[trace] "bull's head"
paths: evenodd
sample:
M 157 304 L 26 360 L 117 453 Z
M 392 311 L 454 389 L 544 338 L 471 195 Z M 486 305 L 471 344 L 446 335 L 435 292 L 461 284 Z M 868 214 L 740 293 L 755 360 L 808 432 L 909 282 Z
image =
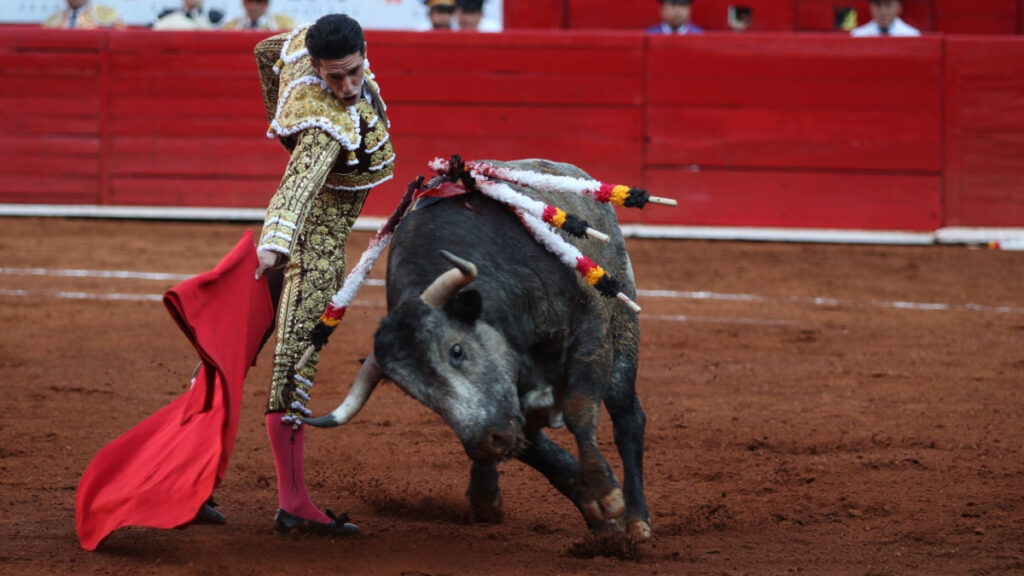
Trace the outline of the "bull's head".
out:
M 348 398 L 331 416 L 306 421 L 315 425 L 337 425 L 350 419 L 365 401 L 376 382 L 385 374 L 406 392 L 439 414 L 454 430 L 469 456 L 476 461 L 493 462 L 515 455 L 522 444 L 521 428 L 524 422 L 516 391 L 516 365 L 504 336 L 481 318 L 483 300 L 479 291 L 464 288 L 476 278 L 477 270 L 472 263 L 442 251 L 454 267 L 438 277 L 418 298 L 406 299 L 396 306 L 381 323 L 375 335 L 374 352 L 364 364 Z

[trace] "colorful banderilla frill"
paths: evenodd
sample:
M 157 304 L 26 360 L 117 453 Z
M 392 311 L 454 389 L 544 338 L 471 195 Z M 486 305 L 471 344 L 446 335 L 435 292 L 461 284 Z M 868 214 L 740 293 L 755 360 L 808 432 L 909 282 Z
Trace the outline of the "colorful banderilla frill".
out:
M 476 186 L 481 193 L 506 205 L 540 219 L 549 225 L 563 230 L 572 236 L 581 238 L 587 236 L 607 242 L 611 239 L 604 233 L 590 227 L 587 221 L 556 207 L 531 198 L 514 190 L 506 184 L 489 180 L 478 173 L 472 173 Z
M 538 175 L 532 172 L 498 169 L 487 164 L 464 161 L 456 154 L 448 161 L 436 157 L 430 164 L 430 168 L 450 178 L 462 180 L 467 186 L 508 206 L 515 211 L 536 241 L 558 257 L 565 265 L 576 270 L 586 282 L 604 296 L 619 299 L 637 313 L 641 308 L 624 292 L 620 283 L 611 275 L 554 232 L 553 228 L 566 229 L 565 224 L 569 216 L 560 209 L 531 198 L 514 190 L 507 183 L 491 180 L 485 171 L 494 176 L 513 181 L 518 177 L 521 181 L 524 175 Z M 589 228 L 583 220 L 573 217 L 585 226 L 582 233 L 606 241 L 610 240 L 608 236 Z M 547 191 L 562 192 L 566 191 L 546 187 Z M 583 234 L 573 234 L 582 238 Z M 585 182 L 580 179 L 570 179 Z
M 536 240 L 550 252 L 557 256 L 565 265 L 576 270 L 586 282 L 604 296 L 621 300 L 635 312 L 640 312 L 641 308 L 627 295 L 623 291 L 621 284 L 610 274 L 587 257 L 577 248 L 560 237 L 540 219 L 518 210 L 517 213 L 527 229 Z
M 467 170 L 490 178 L 508 181 L 524 186 L 555 193 L 571 193 L 590 197 L 600 202 L 632 208 L 642 208 L 648 203 L 677 206 L 676 200 L 649 195 L 645 190 L 622 185 L 609 184 L 598 181 L 568 176 L 561 176 L 494 166 L 484 163 L 470 161 L 465 164 Z M 443 173 L 449 171 L 449 161 L 436 157 L 429 165 L 431 169 L 439 173 Z

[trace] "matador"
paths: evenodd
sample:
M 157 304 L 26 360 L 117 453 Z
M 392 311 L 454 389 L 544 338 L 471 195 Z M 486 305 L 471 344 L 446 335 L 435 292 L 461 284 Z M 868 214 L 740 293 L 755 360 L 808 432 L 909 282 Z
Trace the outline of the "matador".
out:
M 255 48 L 270 128 L 267 136 L 278 137 L 291 156 L 279 187 L 269 203 L 258 248 L 261 263 L 256 276 L 271 268 L 283 271 L 283 284 L 277 311 L 273 372 L 267 403 L 266 426 L 275 457 L 280 507 L 275 518 L 275 531 L 280 535 L 296 531 L 329 534 L 357 533 L 358 528 L 329 512 L 323 513 L 310 501 L 304 481 L 303 462 L 304 430 L 299 419 L 306 414 L 318 358 L 314 355 L 298 373 L 294 368 L 310 343 L 311 330 L 344 279 L 346 239 L 370 189 L 392 177 L 395 156 L 389 137 L 386 109 L 366 58 L 366 46 L 360 25 L 347 15 L 335 14 L 322 17 L 315 24 L 263 40 Z

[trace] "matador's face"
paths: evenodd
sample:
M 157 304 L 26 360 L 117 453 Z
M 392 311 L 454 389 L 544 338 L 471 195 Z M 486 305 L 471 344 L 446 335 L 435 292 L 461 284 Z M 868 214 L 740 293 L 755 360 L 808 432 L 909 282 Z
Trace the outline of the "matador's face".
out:
M 352 106 L 356 104 L 361 96 L 364 77 L 364 57 L 361 53 L 357 52 L 345 57 L 337 59 L 312 60 L 313 65 L 319 77 L 328 85 L 332 94 L 346 106 Z

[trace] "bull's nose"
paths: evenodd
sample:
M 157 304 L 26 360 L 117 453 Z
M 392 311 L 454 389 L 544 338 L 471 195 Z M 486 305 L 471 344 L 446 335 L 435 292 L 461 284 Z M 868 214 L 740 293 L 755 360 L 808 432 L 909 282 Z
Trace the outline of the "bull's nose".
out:
M 509 451 L 514 446 L 515 440 L 513 435 L 508 432 L 498 433 L 496 432 L 491 434 L 488 440 L 491 449 L 496 453 L 504 453 Z
M 474 446 L 469 455 L 475 460 L 483 462 L 494 462 L 513 455 L 516 445 L 516 432 L 512 430 L 491 428 L 481 434 L 480 439 Z

